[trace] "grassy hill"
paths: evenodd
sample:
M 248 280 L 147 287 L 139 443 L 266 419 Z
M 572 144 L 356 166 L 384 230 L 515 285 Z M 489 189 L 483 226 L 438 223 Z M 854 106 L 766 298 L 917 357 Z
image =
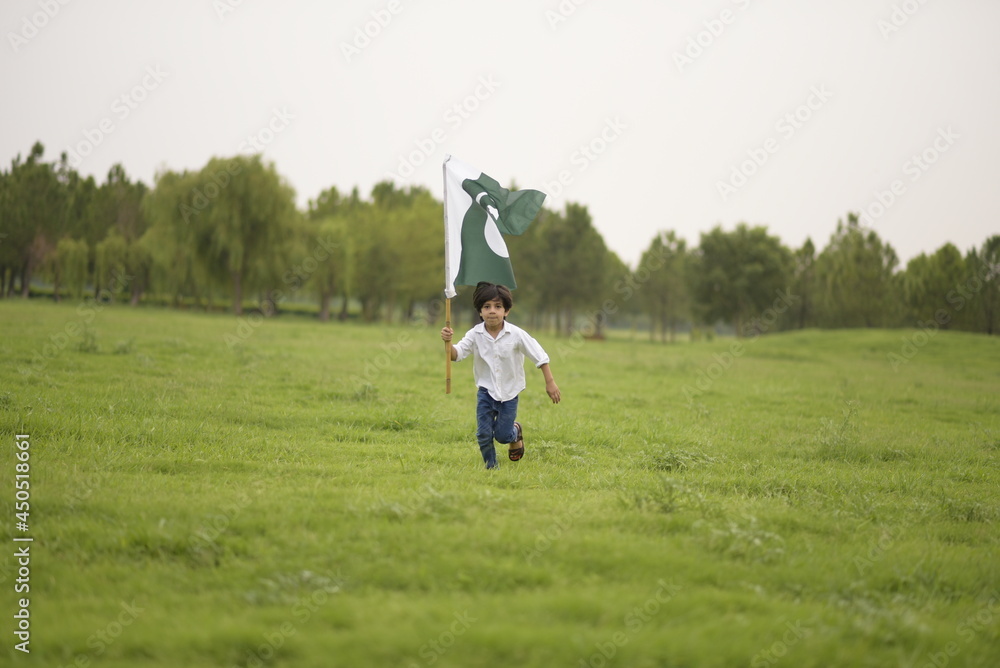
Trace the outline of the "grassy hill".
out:
M 454 364 L 454 394 L 444 395 L 443 347 L 434 328 L 331 325 L 279 319 L 250 323 L 229 316 L 0 300 L 0 411 L 5 443 L 0 490 L 6 537 L 33 536 L 30 583 L 31 655 L 13 650 L 17 564 L 9 547 L 0 563 L 2 650 L 16 665 L 65 666 L 751 666 L 996 666 L 1000 657 L 1000 340 L 972 334 L 905 331 L 812 331 L 670 346 L 621 339 L 584 343 L 540 335 L 564 398 L 560 406 L 549 403 L 539 374 L 531 369 L 518 413 L 525 429 L 526 459 L 484 471 L 476 443 L 471 364 Z M 15 434 L 30 434 L 30 530 L 15 530 Z

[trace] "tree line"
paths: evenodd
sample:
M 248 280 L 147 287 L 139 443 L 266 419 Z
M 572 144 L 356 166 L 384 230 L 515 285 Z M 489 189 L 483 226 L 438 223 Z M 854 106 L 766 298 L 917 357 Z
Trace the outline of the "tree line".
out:
M 159 171 L 152 187 L 130 179 L 121 164 L 111 168 L 102 184 L 76 173 L 63 154 L 58 161 L 45 161 L 43 145 L 36 142 L 25 159 L 18 155 L 0 175 L 0 297 L 30 296 L 33 284 L 57 300 L 88 298 L 211 309 L 224 302 L 238 315 L 249 307 L 271 314 L 306 301 L 314 302 L 319 319 L 358 317 L 368 322 L 435 315 L 443 284 L 443 205 L 427 189 L 379 182 L 367 196 L 330 187 L 299 210 L 293 190 L 272 164 L 255 155 L 211 159 L 200 171 Z M 569 202 L 561 212 L 545 208 L 523 236 L 507 238 L 518 281 L 517 310 L 536 325 L 600 337 L 608 325 L 641 327 L 662 341 L 673 341 L 680 331 L 709 334 L 720 326 L 741 336 L 806 327 L 929 327 L 993 333 L 1000 331 L 1000 234 L 963 253 L 950 243 L 901 265 L 893 247 L 849 212 L 819 252 L 810 238 L 799 248 L 789 248 L 764 227 L 739 224 L 730 232 L 718 226 L 703 234 L 694 248 L 670 229 L 657 233 L 633 269 L 608 248 L 585 205 Z

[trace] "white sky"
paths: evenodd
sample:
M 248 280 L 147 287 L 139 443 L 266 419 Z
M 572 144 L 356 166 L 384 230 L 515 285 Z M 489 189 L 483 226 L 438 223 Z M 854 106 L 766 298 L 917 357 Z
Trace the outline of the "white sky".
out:
M 3 165 L 41 139 L 48 159 L 83 144 L 78 171 L 103 179 L 110 166 L 120 161 L 131 176 L 151 184 L 157 169 L 199 169 L 212 157 L 253 151 L 246 138 L 256 136 L 265 156 L 295 188 L 300 206 L 329 186 L 368 194 L 375 183 L 401 171 L 401 160 L 422 145 L 430 155 L 398 184 L 424 184 L 441 199 L 442 159 L 449 152 L 498 179 L 549 192 L 548 206 L 561 209 L 566 200 L 587 204 L 608 245 L 633 267 L 657 230 L 674 229 L 693 244 L 715 224 L 761 223 L 793 248 L 809 237 L 822 249 L 840 218 L 869 206 L 897 180 L 895 200 L 871 224 L 905 260 L 951 241 L 964 251 L 1000 231 L 1000 121 L 1000 3 L 995 0 L 714 0 L 706 2 L 607 0 L 385 0 L 350 2 L 238 0 L 150 2 L 115 0 L 5 0 L 0 7 L 0 78 L 2 84 L 0 158 Z M 724 198 L 718 188 L 754 151 L 759 156 L 773 150 L 744 184 Z M 674 60 L 698 37 L 707 46 L 681 69 Z M 374 36 L 353 54 L 343 52 L 366 26 Z M 910 160 L 925 151 L 937 160 L 923 171 Z M 795 127 L 781 120 L 797 111 L 804 120 Z M 556 197 L 560 171 L 570 178 Z M 595 148 L 589 159 L 579 149 L 589 143 Z

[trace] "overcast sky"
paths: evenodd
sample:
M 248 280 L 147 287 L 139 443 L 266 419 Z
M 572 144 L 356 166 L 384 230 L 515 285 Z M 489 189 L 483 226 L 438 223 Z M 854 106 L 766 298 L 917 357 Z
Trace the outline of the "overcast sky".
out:
M 1000 230 L 1000 38 L 1000 3 L 995 0 L 715 0 L 707 2 L 528 0 L 483 1 L 395 0 L 347 2 L 239 0 L 148 2 L 101 0 L 5 0 L 0 7 L 2 91 L 0 157 L 4 166 L 40 139 L 50 160 L 68 150 L 79 172 L 103 179 L 111 165 L 121 162 L 131 176 L 152 185 L 157 170 L 199 169 L 212 157 L 260 151 L 295 188 L 300 206 L 331 185 L 344 192 L 356 186 L 365 196 L 380 179 L 427 186 L 441 199 L 443 157 L 450 153 L 500 180 L 549 192 L 548 207 L 561 209 L 567 200 L 586 204 L 609 246 L 633 267 L 658 230 L 673 229 L 693 244 L 714 225 L 763 224 L 793 248 L 810 236 L 820 249 L 848 211 L 869 211 L 867 221 L 906 260 L 952 241 L 964 252 Z

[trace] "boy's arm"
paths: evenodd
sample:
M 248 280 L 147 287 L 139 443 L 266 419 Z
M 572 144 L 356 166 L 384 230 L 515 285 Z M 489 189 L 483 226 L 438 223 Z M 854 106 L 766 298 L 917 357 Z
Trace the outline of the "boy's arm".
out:
M 539 368 L 542 372 L 546 385 L 546 392 L 552 401 L 557 404 L 561 401 L 561 395 L 559 389 L 553 378 L 550 368 L 549 363 L 545 363 L 539 366 Z
M 561 394 L 558 387 L 553 378 L 549 364 L 549 357 L 537 341 L 526 332 L 521 329 L 522 335 L 519 340 L 520 350 L 542 371 L 546 386 L 546 391 L 553 403 L 559 403 L 561 399 Z
M 454 331 L 450 328 L 446 327 L 441 330 L 441 337 L 443 341 L 448 342 L 452 341 Z M 456 344 L 452 344 L 451 349 L 451 361 L 458 361 L 459 352 Z

